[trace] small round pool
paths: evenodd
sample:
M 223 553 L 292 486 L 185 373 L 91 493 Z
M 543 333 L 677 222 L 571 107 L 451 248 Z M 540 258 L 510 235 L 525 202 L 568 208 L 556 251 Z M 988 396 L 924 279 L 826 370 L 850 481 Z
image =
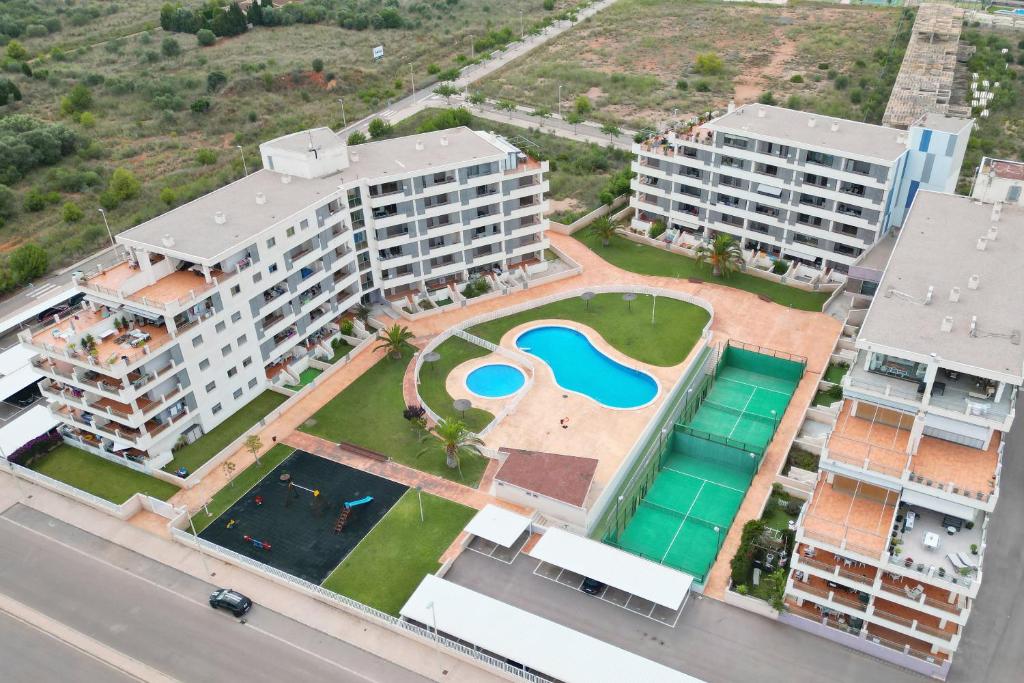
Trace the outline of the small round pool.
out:
M 524 374 L 516 367 L 505 364 L 489 364 L 480 367 L 470 372 L 466 379 L 467 388 L 473 393 L 486 398 L 500 398 L 513 394 L 523 387 L 525 380 Z

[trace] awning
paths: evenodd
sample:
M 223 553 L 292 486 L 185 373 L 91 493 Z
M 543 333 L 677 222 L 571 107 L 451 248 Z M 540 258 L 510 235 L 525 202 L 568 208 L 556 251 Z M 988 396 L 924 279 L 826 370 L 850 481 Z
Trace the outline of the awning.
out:
M 123 310 L 127 312 L 157 323 L 163 320 L 163 314 L 155 314 L 146 310 L 128 305 L 122 305 Z
M 756 190 L 757 193 L 777 198 L 781 197 L 782 189 L 771 186 L 762 184 L 758 184 Z
M 602 543 L 558 529 L 549 529 L 529 553 L 531 557 L 595 580 L 673 610 L 680 609 L 694 580 L 689 575 L 639 557 Z
M 984 442 L 988 440 L 989 432 L 987 428 L 975 425 L 930 413 L 927 413 L 925 417 L 925 426 L 934 428 Z
M 402 616 L 493 653 L 499 657 L 514 661 L 541 673 L 567 683 L 619 683 L 624 680 L 639 681 L 646 683 L 702 683 L 697 679 L 630 652 L 433 575 L 427 575 L 400 611 Z
M 975 520 L 976 509 L 918 491 L 904 487 L 901 497 L 901 501 L 910 505 L 916 505 L 945 514 L 968 520 Z
M 811 254 L 800 250 L 791 246 L 785 246 L 783 249 L 783 256 L 790 256 L 811 261 L 814 261 L 821 258 L 820 256 Z
M 47 432 L 57 426 L 59 422 L 45 405 L 36 405 L 0 428 L 0 448 L 4 456 L 9 455 L 29 441 Z
M 530 518 L 515 513 L 494 504 L 488 504 L 476 514 L 465 528 L 467 532 L 480 537 L 504 547 L 511 547 L 521 535 L 530 525 Z

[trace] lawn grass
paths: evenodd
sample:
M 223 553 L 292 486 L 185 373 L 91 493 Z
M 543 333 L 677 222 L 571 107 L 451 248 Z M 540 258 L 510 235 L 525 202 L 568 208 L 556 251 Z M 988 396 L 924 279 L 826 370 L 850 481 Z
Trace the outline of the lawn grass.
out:
M 764 296 L 781 305 L 808 311 L 820 311 L 831 293 L 805 291 L 743 273 L 735 272 L 725 277 L 715 278 L 711 275 L 710 267 L 686 256 L 631 241 L 619 235 L 614 236 L 608 247 L 602 246 L 601 239 L 582 229 L 573 236 L 608 262 L 622 269 L 646 275 L 686 278 L 698 278 Z
M 461 464 L 461 479 L 458 471 L 447 468 L 443 453 L 433 452 L 417 457 L 423 448 L 419 440 L 419 431 L 402 415 L 406 406 L 402 390 L 402 383 L 406 367 L 413 357 L 413 347 L 406 346 L 401 359 L 383 358 L 317 412 L 301 427 L 301 431 L 333 441 L 346 441 L 381 453 L 404 465 L 474 487 L 478 485 L 488 462 L 485 457 L 466 457 Z
M 255 398 L 237 412 L 193 443 L 175 452 L 173 460 L 162 469 L 167 472 L 174 472 L 180 467 L 185 466 L 190 473 L 205 463 L 285 401 L 288 397 L 273 391 L 267 390 Z
M 410 489 L 321 585 L 326 588 L 380 610 L 396 616 L 425 575 L 433 573 L 439 568 L 439 558 L 477 511 L 471 508 L 427 493 L 422 494 L 424 522 L 420 521 L 419 505 L 416 492 Z
M 165 501 L 181 489 L 172 484 L 109 461 L 66 444 L 61 444 L 51 452 L 36 459 L 30 468 L 41 474 L 68 484 L 74 487 L 117 504 L 123 503 L 136 493 L 142 493 Z
M 666 297 L 658 298 L 656 305 L 650 295 L 638 295 L 628 308 L 619 293 L 596 294 L 588 305 L 575 296 L 474 326 L 467 331 L 497 344 L 507 331 L 521 324 L 540 319 L 560 319 L 573 321 L 590 326 L 607 342 L 617 350 L 636 360 L 653 365 L 667 367 L 676 365 L 684 360 L 697 341 L 709 317 L 706 311 L 695 305 Z M 655 306 L 655 325 L 651 325 L 652 306 Z
M 333 364 L 339 361 L 351 351 L 354 347 L 343 340 L 339 340 L 332 344 L 333 355 L 328 362 Z
M 435 349 L 441 356 L 437 362 L 424 364 L 419 377 L 419 390 L 423 402 L 443 418 L 457 418 L 464 422 L 470 430 L 478 432 L 493 420 L 493 414 L 480 408 L 472 408 L 466 412 L 464 417 L 453 409 L 453 398 L 448 392 L 445 385 L 446 379 L 455 367 L 468 360 L 486 355 L 487 350 L 458 337 L 451 337 Z
M 843 399 L 842 394 L 833 393 L 825 389 L 819 389 L 816 393 L 812 401 L 812 406 L 821 406 L 828 407 Z
M 300 373 L 300 381 L 298 385 L 287 385 L 286 388 L 297 392 L 310 383 L 324 371 L 316 368 L 307 368 Z
M 840 383 L 849 369 L 849 365 L 840 365 L 836 363 L 830 363 L 827 368 L 823 378 L 826 381 L 836 384 Z
M 200 533 L 293 452 L 295 449 L 283 444 L 276 444 L 256 462 L 251 463 L 211 498 L 206 507 L 210 514 L 201 509 L 192 518 L 196 533 Z

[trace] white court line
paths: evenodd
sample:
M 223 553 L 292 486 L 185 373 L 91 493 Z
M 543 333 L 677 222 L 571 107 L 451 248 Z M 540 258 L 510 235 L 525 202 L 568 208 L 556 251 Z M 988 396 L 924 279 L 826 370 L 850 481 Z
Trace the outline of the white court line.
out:
M 728 436 L 731 439 L 742 418 L 742 414 L 748 413 L 746 409 L 749 405 L 753 398 L 756 392 L 755 388 L 755 392 L 750 394 L 744 406 L 741 410 L 741 415 L 738 417 L 736 422 L 733 426 Z
M 721 377 L 716 379 L 716 381 L 723 381 L 738 384 L 749 387 L 753 387 L 755 391 L 760 390 L 778 394 L 785 395 L 791 398 L 792 394 L 784 391 L 780 391 L 757 385 L 726 377 Z
M 664 561 L 675 542 L 683 526 L 699 496 L 707 482 L 706 479 L 692 501 L 690 507 L 689 507 L 671 541 L 661 559 L 661 563 L 664 563 Z
M 737 492 L 745 495 L 747 491 L 739 489 L 714 481 L 709 480 L 678 470 L 668 467 L 663 467 L 662 469 L 684 476 L 688 476 L 719 487 Z

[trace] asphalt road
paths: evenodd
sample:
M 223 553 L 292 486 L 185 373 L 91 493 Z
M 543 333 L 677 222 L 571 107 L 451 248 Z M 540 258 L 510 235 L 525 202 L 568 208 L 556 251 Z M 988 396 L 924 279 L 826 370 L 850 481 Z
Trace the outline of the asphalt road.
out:
M 98 265 L 111 265 L 116 261 L 111 249 L 108 247 L 67 268 L 52 273 L 36 280 L 26 286 L 19 288 L 0 302 L 0 320 L 11 316 L 20 310 L 34 305 L 65 292 L 70 293 L 74 286 L 71 277 L 71 273 L 76 270 L 95 270 Z
M 243 622 L 224 612 L 212 610 L 205 601 L 215 587 L 21 505 L 15 505 L 0 517 L 0 592 L 72 630 L 121 653 L 170 678 L 191 682 L 239 680 L 249 682 L 313 681 L 410 683 L 427 680 L 398 666 L 257 605 Z M 72 654 L 43 639 L 50 636 L 15 629 L 13 639 L 0 636 L 0 677 L 7 683 L 49 680 L 70 680 L 66 675 L 46 676 L 47 666 L 55 666 L 59 657 L 71 662 Z M 63 671 L 82 671 L 74 680 L 120 680 L 95 661 L 92 670 L 71 668 Z M 8 669 L 6 662 L 19 661 L 17 668 Z M 46 629 L 60 636 L 61 628 Z
M 13 683 L 33 681 L 55 681 L 66 680 L 68 672 L 75 672 L 75 680 L 85 683 L 120 683 L 136 680 L 102 662 L 68 645 L 54 637 L 0 611 L 0 651 L 4 652 L 2 669 L 4 680 Z M 17 656 L 7 656 L 8 652 L 17 654 Z

